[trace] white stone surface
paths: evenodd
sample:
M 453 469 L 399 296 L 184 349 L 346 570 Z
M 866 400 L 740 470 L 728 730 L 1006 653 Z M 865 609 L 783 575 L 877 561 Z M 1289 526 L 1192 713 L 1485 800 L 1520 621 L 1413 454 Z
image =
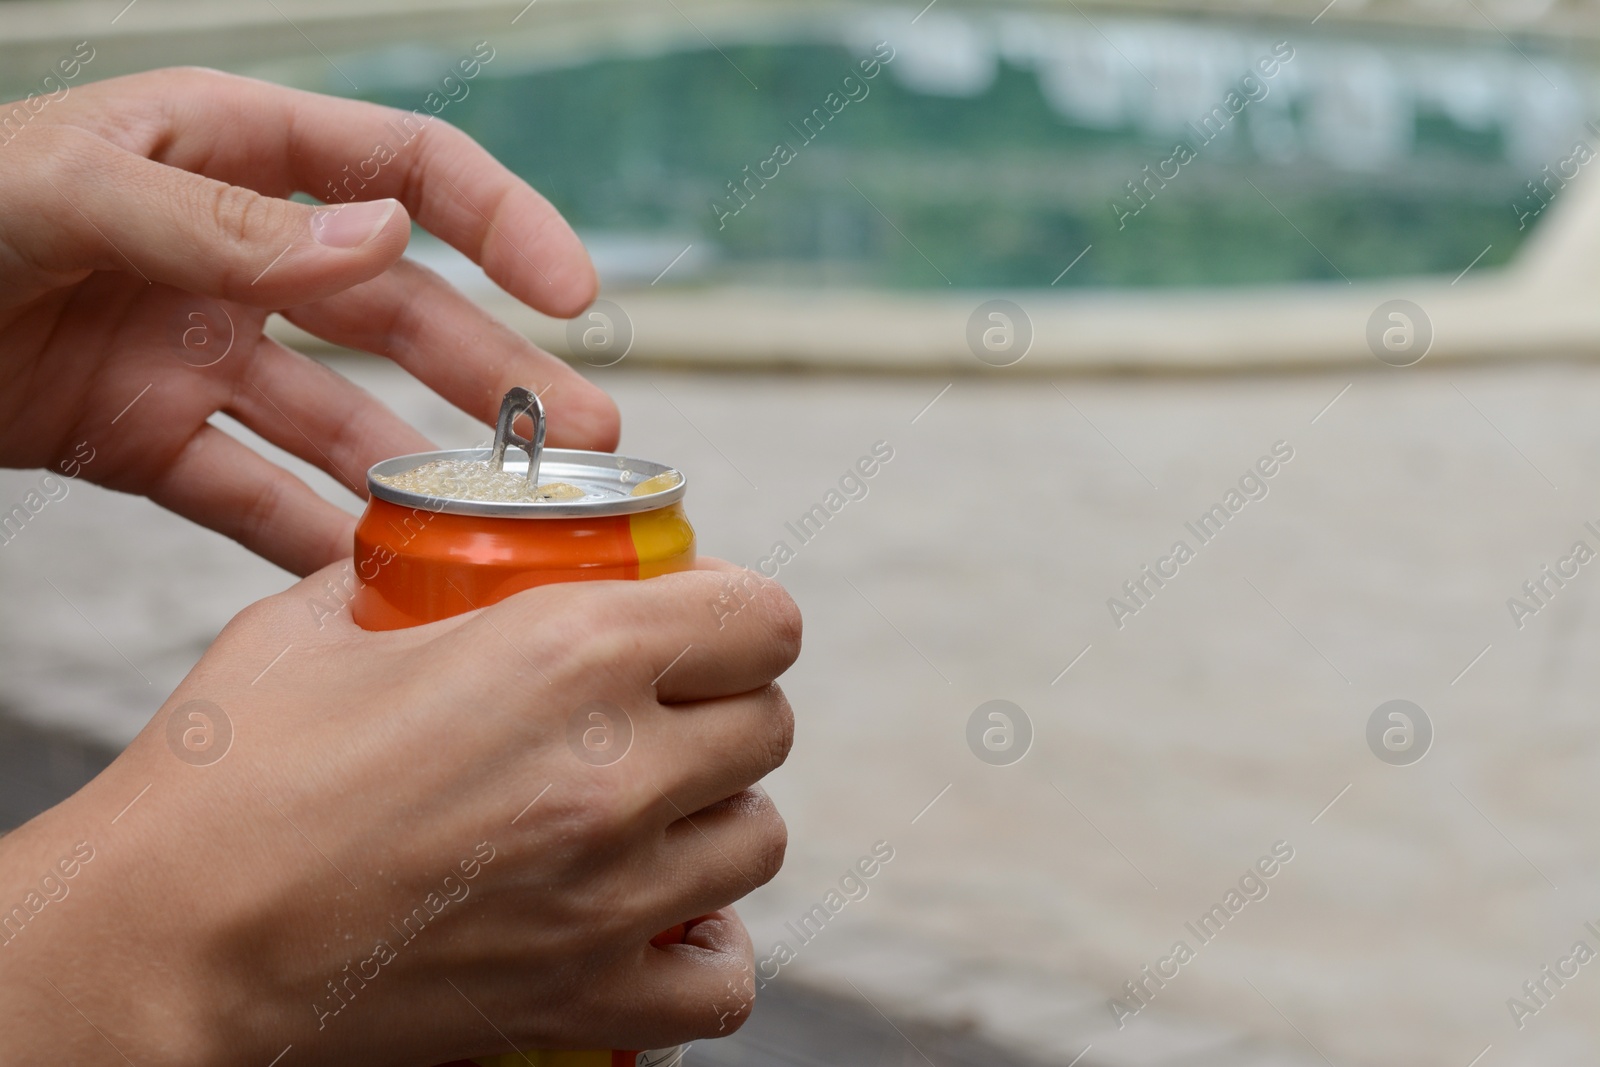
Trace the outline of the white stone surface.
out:
M 680 464 L 691 476 L 689 503 L 706 551 L 752 564 L 880 438 L 896 456 L 781 573 L 807 613 L 807 652 L 785 683 L 801 719 L 795 754 L 769 785 L 791 822 L 789 866 L 744 909 L 763 953 L 881 838 L 897 855 L 777 979 L 856 984 L 884 1012 L 971 1023 L 1063 1066 L 1090 1042 L 1087 1064 L 1459 1064 L 1552 1067 L 1591 1063 L 1600 1040 L 1600 965 L 1589 965 L 1518 1031 L 1505 1001 L 1570 947 L 1600 915 L 1600 727 L 1592 698 L 1600 567 L 1587 567 L 1518 631 L 1505 599 L 1600 523 L 1600 368 L 1562 365 L 1433 372 L 1422 367 L 1339 376 L 1077 379 L 962 377 L 926 412 L 948 379 L 595 373 L 623 403 L 626 450 Z M 284 574 L 143 502 L 76 485 L 0 552 L 0 704 L 122 741 L 133 734 L 235 609 L 287 583 Z M 1119 632 L 1104 603 L 1281 439 L 1295 458 Z M 1278 839 L 1292 842 L 1296 857 L 1120 1032 L 1105 1001 L 1158 957 Z M 1395 696 L 1419 702 L 1438 730 L 1433 752 L 1412 767 L 1385 766 L 1368 750 L 1363 731 L 1374 707 Z M 980 763 L 964 741 L 969 713 L 995 697 L 1020 703 L 1037 730 L 1031 752 L 1009 768 Z M 384 364 L 340 364 L 447 445 L 472 441 L 480 432 Z M 21 497 L 36 475 L 4 472 L 0 506 Z

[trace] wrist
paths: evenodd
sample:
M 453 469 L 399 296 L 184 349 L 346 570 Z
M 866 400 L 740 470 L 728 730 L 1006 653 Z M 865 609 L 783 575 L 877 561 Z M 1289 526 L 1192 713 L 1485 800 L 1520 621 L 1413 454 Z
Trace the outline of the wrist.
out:
M 78 794 L 0 840 L 0 1030 L 22 1055 L 20 1062 L 66 1062 L 89 1065 L 155 1061 L 174 1067 L 199 1067 L 228 1061 L 216 1055 L 228 1036 L 218 1032 L 218 983 L 191 938 L 175 934 L 172 910 L 182 906 L 181 895 L 166 892 L 150 871 L 165 867 L 159 844 L 130 815 L 119 817 L 125 786 L 109 771 Z

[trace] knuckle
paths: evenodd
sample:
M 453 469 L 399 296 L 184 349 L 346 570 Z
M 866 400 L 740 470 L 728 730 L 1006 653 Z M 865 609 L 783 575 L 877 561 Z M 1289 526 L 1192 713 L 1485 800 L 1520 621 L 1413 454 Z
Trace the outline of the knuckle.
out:
M 738 1029 L 750 1018 L 758 992 L 757 976 L 751 961 L 738 952 L 706 960 L 691 973 L 686 973 L 677 985 L 672 996 L 660 1004 L 661 1044 L 673 1044 L 723 1037 Z
M 197 64 L 188 64 L 132 76 L 137 78 L 149 77 L 158 85 L 161 96 L 174 99 L 181 98 L 205 100 L 216 104 L 237 100 L 240 91 L 259 84 L 244 76 Z
M 88 175 L 104 175 L 116 162 L 105 157 L 110 145 L 88 130 L 46 119 L 23 118 L 17 127 L 13 111 L 0 110 L 0 148 L 22 157 L 14 166 L 0 171 L 0 193 L 9 209 L 7 223 L 35 214 L 49 224 L 22 239 L 6 234 L 13 255 L 29 266 L 44 272 L 77 270 L 114 257 L 110 247 L 86 258 L 85 247 L 93 249 L 103 244 L 103 237 L 91 228 L 94 210 L 79 194 Z
M 545 818 L 552 823 L 566 827 L 577 844 L 593 859 L 624 843 L 631 836 L 634 811 L 610 776 L 587 774 L 573 774 L 561 783 L 561 795 L 559 800 L 552 794 L 550 809 Z
M 34 173 L 44 180 L 34 191 L 43 203 L 49 203 L 46 193 L 60 202 L 85 173 L 94 173 L 96 158 L 104 152 L 108 144 L 94 134 L 77 126 L 35 121 L 16 142 L 29 156 L 27 167 L 17 173 Z M 63 202 L 68 214 L 74 214 L 71 204 Z
M 180 82 L 186 89 L 200 91 L 220 88 L 243 81 L 239 76 L 226 73 L 217 69 L 195 64 L 191 64 L 166 69 L 160 73 L 167 82 Z
M 768 699 L 771 706 L 768 716 L 769 726 L 767 772 L 783 765 L 791 751 L 795 737 L 795 717 L 790 703 L 780 687 L 774 684 L 768 689 Z
M 513 614 L 513 629 L 507 632 L 529 634 L 541 668 L 554 683 L 592 684 L 596 678 L 616 675 L 617 667 L 638 658 L 642 642 L 635 623 L 637 612 L 626 595 L 627 588 L 586 582 L 542 587 L 517 594 L 504 602 L 503 611 Z M 496 613 L 503 608 L 497 604 L 488 610 Z
M 582 628 L 584 637 L 597 638 L 634 629 L 639 621 L 639 611 L 633 594 L 635 590 L 631 583 L 586 583 L 552 587 L 550 591 L 560 610 L 551 616 L 565 629 L 569 621 Z
M 250 494 L 248 503 L 241 509 L 235 521 L 241 538 L 245 543 L 257 543 L 271 533 L 275 517 L 285 508 L 285 484 L 278 479 L 270 478 L 258 483 Z
M 87 130 L 74 125 L 42 122 L 35 124 L 26 131 L 28 135 L 26 142 L 19 140 L 19 146 L 31 145 L 33 154 L 42 157 L 39 165 L 53 164 L 52 170 L 56 173 L 67 171 L 82 159 L 83 154 L 102 143 L 101 139 Z M 59 159 L 64 155 L 76 155 L 78 159 Z
M 462 155 L 462 141 L 469 145 L 474 144 L 468 136 L 448 121 L 432 114 L 425 114 L 419 125 L 416 110 L 398 110 L 395 121 L 409 130 L 414 129 L 412 151 L 405 155 L 401 164 L 399 198 L 404 204 L 426 203 L 429 188 L 430 164 L 435 159 Z
M 229 648 L 237 644 L 244 647 L 254 647 L 260 644 L 264 634 L 280 631 L 287 625 L 295 591 L 291 590 L 249 604 L 236 613 L 223 628 L 214 644 L 220 648 Z
M 209 208 L 213 221 L 220 232 L 239 241 L 246 241 L 259 230 L 271 226 L 270 207 L 266 199 L 249 189 L 219 182 L 211 190 Z
M 731 989 L 723 995 L 718 1012 L 719 1031 L 709 1036 L 716 1037 L 739 1030 L 750 1018 L 754 1008 L 754 996 L 741 993 L 736 989 Z
M 275 618 L 276 612 L 268 601 L 258 601 L 248 605 L 236 613 L 224 627 L 217 641 L 221 642 L 256 631 L 268 624 Z
M 799 657 L 803 635 L 803 622 L 799 607 L 790 594 L 781 586 L 773 581 L 770 585 L 769 609 L 775 644 L 786 662 L 784 666 L 791 665 Z
M 763 885 L 771 881 L 780 871 L 786 856 L 788 834 L 786 822 L 771 801 L 767 799 L 753 812 L 754 829 L 753 852 L 754 880 Z
M 442 290 L 450 288 L 452 283 L 442 274 L 428 265 L 408 257 L 402 257 L 390 269 L 401 282 L 407 291 L 414 294 L 425 293 L 430 290 Z M 392 309 L 399 323 L 408 323 L 422 316 L 412 302 L 401 302 Z M 484 324 L 492 327 L 500 326 L 498 321 Z M 522 335 L 515 335 L 520 341 Z

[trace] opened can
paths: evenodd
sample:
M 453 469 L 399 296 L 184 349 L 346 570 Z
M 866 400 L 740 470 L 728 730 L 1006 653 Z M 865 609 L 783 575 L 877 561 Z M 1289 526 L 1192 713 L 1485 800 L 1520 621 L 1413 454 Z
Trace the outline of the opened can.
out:
M 536 393 L 517 387 L 502 401 L 493 448 L 431 452 L 400 457 L 375 464 L 368 473 L 369 503 L 355 531 L 356 570 L 360 581 L 352 603 L 353 620 L 367 630 L 392 630 L 423 624 L 482 608 L 535 586 L 582 580 L 635 580 L 692 568 L 696 555 L 695 535 L 681 504 L 687 481 L 680 471 L 660 464 L 612 454 L 544 448 L 545 414 Z M 447 1067 L 680 1067 L 687 1046 L 651 1051 L 542 1051 L 482 1057 Z M 531 438 L 514 433 L 513 422 L 524 413 L 534 421 Z M 681 942 L 682 926 L 651 939 L 656 944 Z M 524 455 L 507 457 L 510 445 Z
M 681 472 L 661 464 L 604 453 L 543 448 L 544 416 L 537 397 L 525 389 L 513 389 L 503 404 L 494 448 L 420 453 L 380 462 L 367 473 L 370 501 L 354 535 L 359 584 L 352 606 L 355 623 L 369 630 L 392 630 L 438 620 L 483 607 L 535 586 L 579 580 L 640 579 L 691 568 L 695 559 L 695 535 L 681 504 L 687 481 Z M 534 437 L 525 440 L 512 431 L 512 420 L 525 412 L 535 419 Z M 507 458 L 507 445 L 520 446 L 526 457 Z

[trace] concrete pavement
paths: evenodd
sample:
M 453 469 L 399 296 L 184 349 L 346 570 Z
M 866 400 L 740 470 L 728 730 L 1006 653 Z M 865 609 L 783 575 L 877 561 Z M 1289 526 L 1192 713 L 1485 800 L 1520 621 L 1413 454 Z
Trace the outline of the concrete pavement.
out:
M 793 952 L 768 990 L 820 988 L 907 1022 L 956 1025 L 1044 1063 L 1093 1065 L 1442 1062 L 1551 1067 L 1589 1062 L 1600 1037 L 1600 983 L 1584 970 L 1520 1021 L 1507 1004 L 1600 920 L 1596 755 L 1593 569 L 1572 562 L 1575 541 L 1598 547 L 1600 369 L 1582 365 L 1408 370 L 1195 379 L 703 375 L 629 369 L 593 372 L 622 402 L 626 449 L 682 465 L 704 551 L 754 565 L 786 540 L 793 553 L 779 573 L 807 613 L 807 652 L 784 682 L 801 718 L 796 752 L 769 785 L 792 826 L 787 869 L 743 906 L 764 959 L 783 941 Z M 284 575 L 145 503 L 77 486 L 0 553 L 5 602 L 0 700 L 21 714 L 125 740 L 151 713 L 233 611 L 286 583 Z M 469 442 L 482 432 L 382 363 L 339 364 L 443 443 Z M 974 711 L 996 698 L 1015 702 L 1032 725 L 1032 746 L 1008 767 L 981 760 L 967 740 Z M 1432 726 L 1431 752 L 1405 767 L 1367 733 L 1380 704 L 1413 700 Z M 895 850 L 869 889 L 805 940 L 792 931 L 879 841 Z M 867 487 L 805 540 L 790 531 L 878 441 L 894 449 Z M 1543 581 L 1537 610 L 1514 619 L 1507 601 Z M 1270 878 L 1244 879 L 1265 855 L 1292 847 Z M 1219 905 L 1229 919 L 1204 940 L 1189 931 Z M 33 476 L 7 471 L 0 492 L 16 498 Z M 1176 941 L 1193 953 L 1172 969 Z

